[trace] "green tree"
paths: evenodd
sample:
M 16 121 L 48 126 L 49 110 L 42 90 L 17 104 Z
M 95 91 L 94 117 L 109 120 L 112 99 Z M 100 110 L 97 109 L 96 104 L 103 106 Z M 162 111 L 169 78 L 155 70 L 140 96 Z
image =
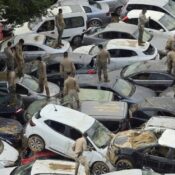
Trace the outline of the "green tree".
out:
M 54 0 L 0 0 L 0 14 L 2 18 L 7 19 L 9 23 L 20 24 L 21 24 L 24 22 L 28 21 L 33 18 L 37 16 L 41 16 L 41 15 L 46 13 L 46 9 L 54 3 Z

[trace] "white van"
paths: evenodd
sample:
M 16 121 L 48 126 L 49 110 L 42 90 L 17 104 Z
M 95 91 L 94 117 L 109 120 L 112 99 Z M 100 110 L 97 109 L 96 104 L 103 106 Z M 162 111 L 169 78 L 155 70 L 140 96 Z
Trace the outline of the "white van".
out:
M 71 42 L 75 45 L 79 45 L 80 44 L 82 39 L 82 35 L 81 35 L 84 30 L 86 30 L 86 25 L 87 17 L 82 7 L 78 5 L 68 5 L 70 6 L 65 6 L 59 7 L 61 6 L 51 8 L 47 10 L 47 15 L 40 18 L 37 18 L 31 22 L 27 22 L 23 24 L 23 26 L 14 29 L 14 35 L 17 35 L 23 33 L 31 33 L 29 32 L 36 33 L 41 33 L 52 37 L 57 38 L 58 35 L 56 26 L 55 25 L 55 15 L 57 15 L 59 9 L 62 8 L 63 12 L 63 16 L 65 21 L 65 27 L 62 38 Z

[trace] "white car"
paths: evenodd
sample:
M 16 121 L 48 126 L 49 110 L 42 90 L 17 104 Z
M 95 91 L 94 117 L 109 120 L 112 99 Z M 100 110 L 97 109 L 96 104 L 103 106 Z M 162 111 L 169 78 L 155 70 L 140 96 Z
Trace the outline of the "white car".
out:
M 19 39 L 23 39 L 24 41 L 23 50 L 24 56 L 26 61 L 30 61 L 36 59 L 36 57 L 41 56 L 47 56 L 45 55 L 53 56 L 59 54 L 63 54 L 66 50 L 67 52 L 72 51 L 72 49 L 69 42 L 63 40 L 62 43 L 63 41 L 64 46 L 61 48 L 56 48 L 56 40 L 50 37 L 46 36 L 42 34 L 22 34 L 24 35 L 20 35 L 14 36 L 14 37 L 7 40 L 6 40 L 0 44 L 0 49 L 1 55 L 4 51 L 4 48 L 7 47 L 7 42 L 10 41 L 15 45 L 18 43 Z M 5 55 L 4 56 L 5 58 Z
M 143 0 L 129 0 L 127 4 L 126 4 L 122 10 L 121 15 L 121 16 L 125 16 L 129 10 L 130 11 L 136 9 L 144 9 L 156 11 L 163 12 L 168 14 L 174 17 L 175 17 L 175 2 L 174 2 L 171 0 L 145 0 L 147 1 Z
M 159 55 L 157 49 L 155 48 L 148 42 L 145 43 L 144 46 L 139 46 L 137 40 L 125 39 L 113 39 L 102 43 L 102 44 L 104 48 L 108 50 L 110 54 L 111 60 L 110 64 L 107 66 L 111 69 L 118 69 L 123 68 L 123 67 L 134 63 L 139 61 L 143 61 L 155 59 L 159 59 Z M 87 46 L 82 46 L 78 48 L 77 48 L 72 52 L 77 53 L 82 53 L 91 55 L 95 57 L 98 53 L 99 51 L 98 46 L 94 45 L 89 45 Z
M 9 168 L 0 169 L 0 174 L 3 175 L 41 175 L 69 175 L 73 175 L 75 174 L 75 170 L 76 164 L 75 162 L 59 160 L 55 160 L 47 159 L 45 160 L 36 160 L 36 161 L 29 164 L 17 167 L 13 167 Z M 85 175 L 85 171 L 83 166 L 81 165 L 80 164 L 77 175 Z
M 8 144 L 7 142 L 0 140 L 0 168 L 11 166 L 13 166 L 16 162 L 17 164 L 18 157 L 19 159 L 19 154 L 17 150 Z M 2 175 L 4 175 L 3 173 Z
M 128 170 L 123 170 L 112 172 L 105 174 L 103 175 L 162 175 L 162 174 L 155 172 L 151 169 L 147 169 L 143 170 L 139 169 L 132 169 Z M 175 175 L 175 174 L 163 174 L 166 175 Z
M 72 149 L 72 146 L 77 138 L 79 138 L 82 134 L 86 133 L 87 137 L 88 147 L 90 147 L 90 151 L 85 151 L 84 154 L 88 157 L 89 165 L 93 174 L 102 174 L 108 172 L 114 168 L 111 164 L 106 157 L 107 148 L 109 143 L 111 139 L 111 132 L 96 120 L 93 118 L 83 113 L 61 106 L 52 104 L 48 104 L 39 112 L 34 115 L 27 125 L 25 131 L 24 135 L 27 139 L 28 144 L 31 150 L 35 151 L 39 151 L 45 149 L 47 149 L 62 155 L 68 157 L 74 158 L 75 154 Z

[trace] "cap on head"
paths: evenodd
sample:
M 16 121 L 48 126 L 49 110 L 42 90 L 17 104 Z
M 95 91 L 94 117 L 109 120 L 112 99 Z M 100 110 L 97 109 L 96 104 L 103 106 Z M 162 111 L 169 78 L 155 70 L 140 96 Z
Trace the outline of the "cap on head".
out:
M 39 55 L 36 59 L 36 60 L 41 61 L 42 61 L 42 57 L 40 56 Z
M 64 57 L 68 57 L 68 52 L 64 52 Z
M 19 42 L 20 44 L 24 44 L 24 40 L 22 39 L 20 39 Z
M 98 47 L 99 49 L 103 49 L 103 45 L 101 44 L 99 44 Z
M 142 12 L 144 15 L 147 11 L 147 9 L 145 8 L 144 9 L 143 7 Z
M 7 45 L 8 47 L 12 46 L 12 42 L 10 41 L 8 41 Z
M 57 11 L 60 13 L 62 13 L 62 9 L 61 8 Z

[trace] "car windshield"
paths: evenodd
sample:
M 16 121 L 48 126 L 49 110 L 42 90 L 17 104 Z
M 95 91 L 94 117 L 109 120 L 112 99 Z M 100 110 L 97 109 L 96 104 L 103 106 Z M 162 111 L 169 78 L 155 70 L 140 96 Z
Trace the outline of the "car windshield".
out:
M 141 69 L 145 67 L 146 66 L 142 63 L 136 62 L 138 63 L 135 63 L 127 67 L 124 71 L 124 77 L 126 77 L 133 74 L 139 70 L 143 70 Z
M 135 86 L 128 82 L 122 79 L 118 79 L 115 84 L 114 83 L 113 89 L 122 96 L 127 97 L 131 96 L 133 93 L 135 89 Z
M 174 18 L 170 16 L 165 14 L 160 20 L 159 20 L 162 25 L 166 27 L 169 31 L 175 30 L 175 22 Z
M 88 131 L 87 129 L 87 134 L 89 137 L 97 147 L 101 148 L 105 148 L 109 143 L 111 139 L 110 134 L 111 136 L 111 132 L 100 123 L 97 121 L 95 121 L 91 128 Z
M 152 39 L 152 36 L 153 38 L 152 33 L 151 35 L 148 31 L 144 30 L 143 37 L 143 41 L 146 41 L 144 42 L 149 41 Z M 139 34 L 139 30 L 138 29 L 133 33 L 135 34 L 133 34 L 135 38 L 138 38 Z
M 0 139 L 0 155 L 2 153 L 4 149 L 4 145 L 2 141 Z
M 55 48 L 56 44 L 56 40 L 53 38 L 46 36 L 46 38 L 44 44 L 50 47 Z
M 92 55 L 98 55 L 96 54 L 100 51 L 99 50 L 98 46 L 94 46 L 90 49 L 89 54 Z M 108 42 L 109 41 L 101 43 L 103 46 L 105 48 Z
M 41 17 L 37 17 L 35 18 L 30 21 L 29 20 L 28 27 L 31 31 L 32 30 L 36 27 L 37 24 L 38 26 L 38 22 L 39 24 L 42 20 L 42 18 Z
M 37 91 L 39 87 L 38 82 L 34 79 L 30 77 L 24 77 L 22 83 L 22 84 L 31 90 L 37 92 Z
M 13 170 L 10 175 L 26 175 L 31 174 L 31 172 L 32 166 L 34 162 L 30 163 L 32 164 L 29 164 L 21 166 L 18 167 Z
M 171 1 L 167 3 L 164 7 L 171 15 L 172 13 L 174 17 L 175 15 L 175 2 L 174 2 L 171 0 L 169 0 Z

